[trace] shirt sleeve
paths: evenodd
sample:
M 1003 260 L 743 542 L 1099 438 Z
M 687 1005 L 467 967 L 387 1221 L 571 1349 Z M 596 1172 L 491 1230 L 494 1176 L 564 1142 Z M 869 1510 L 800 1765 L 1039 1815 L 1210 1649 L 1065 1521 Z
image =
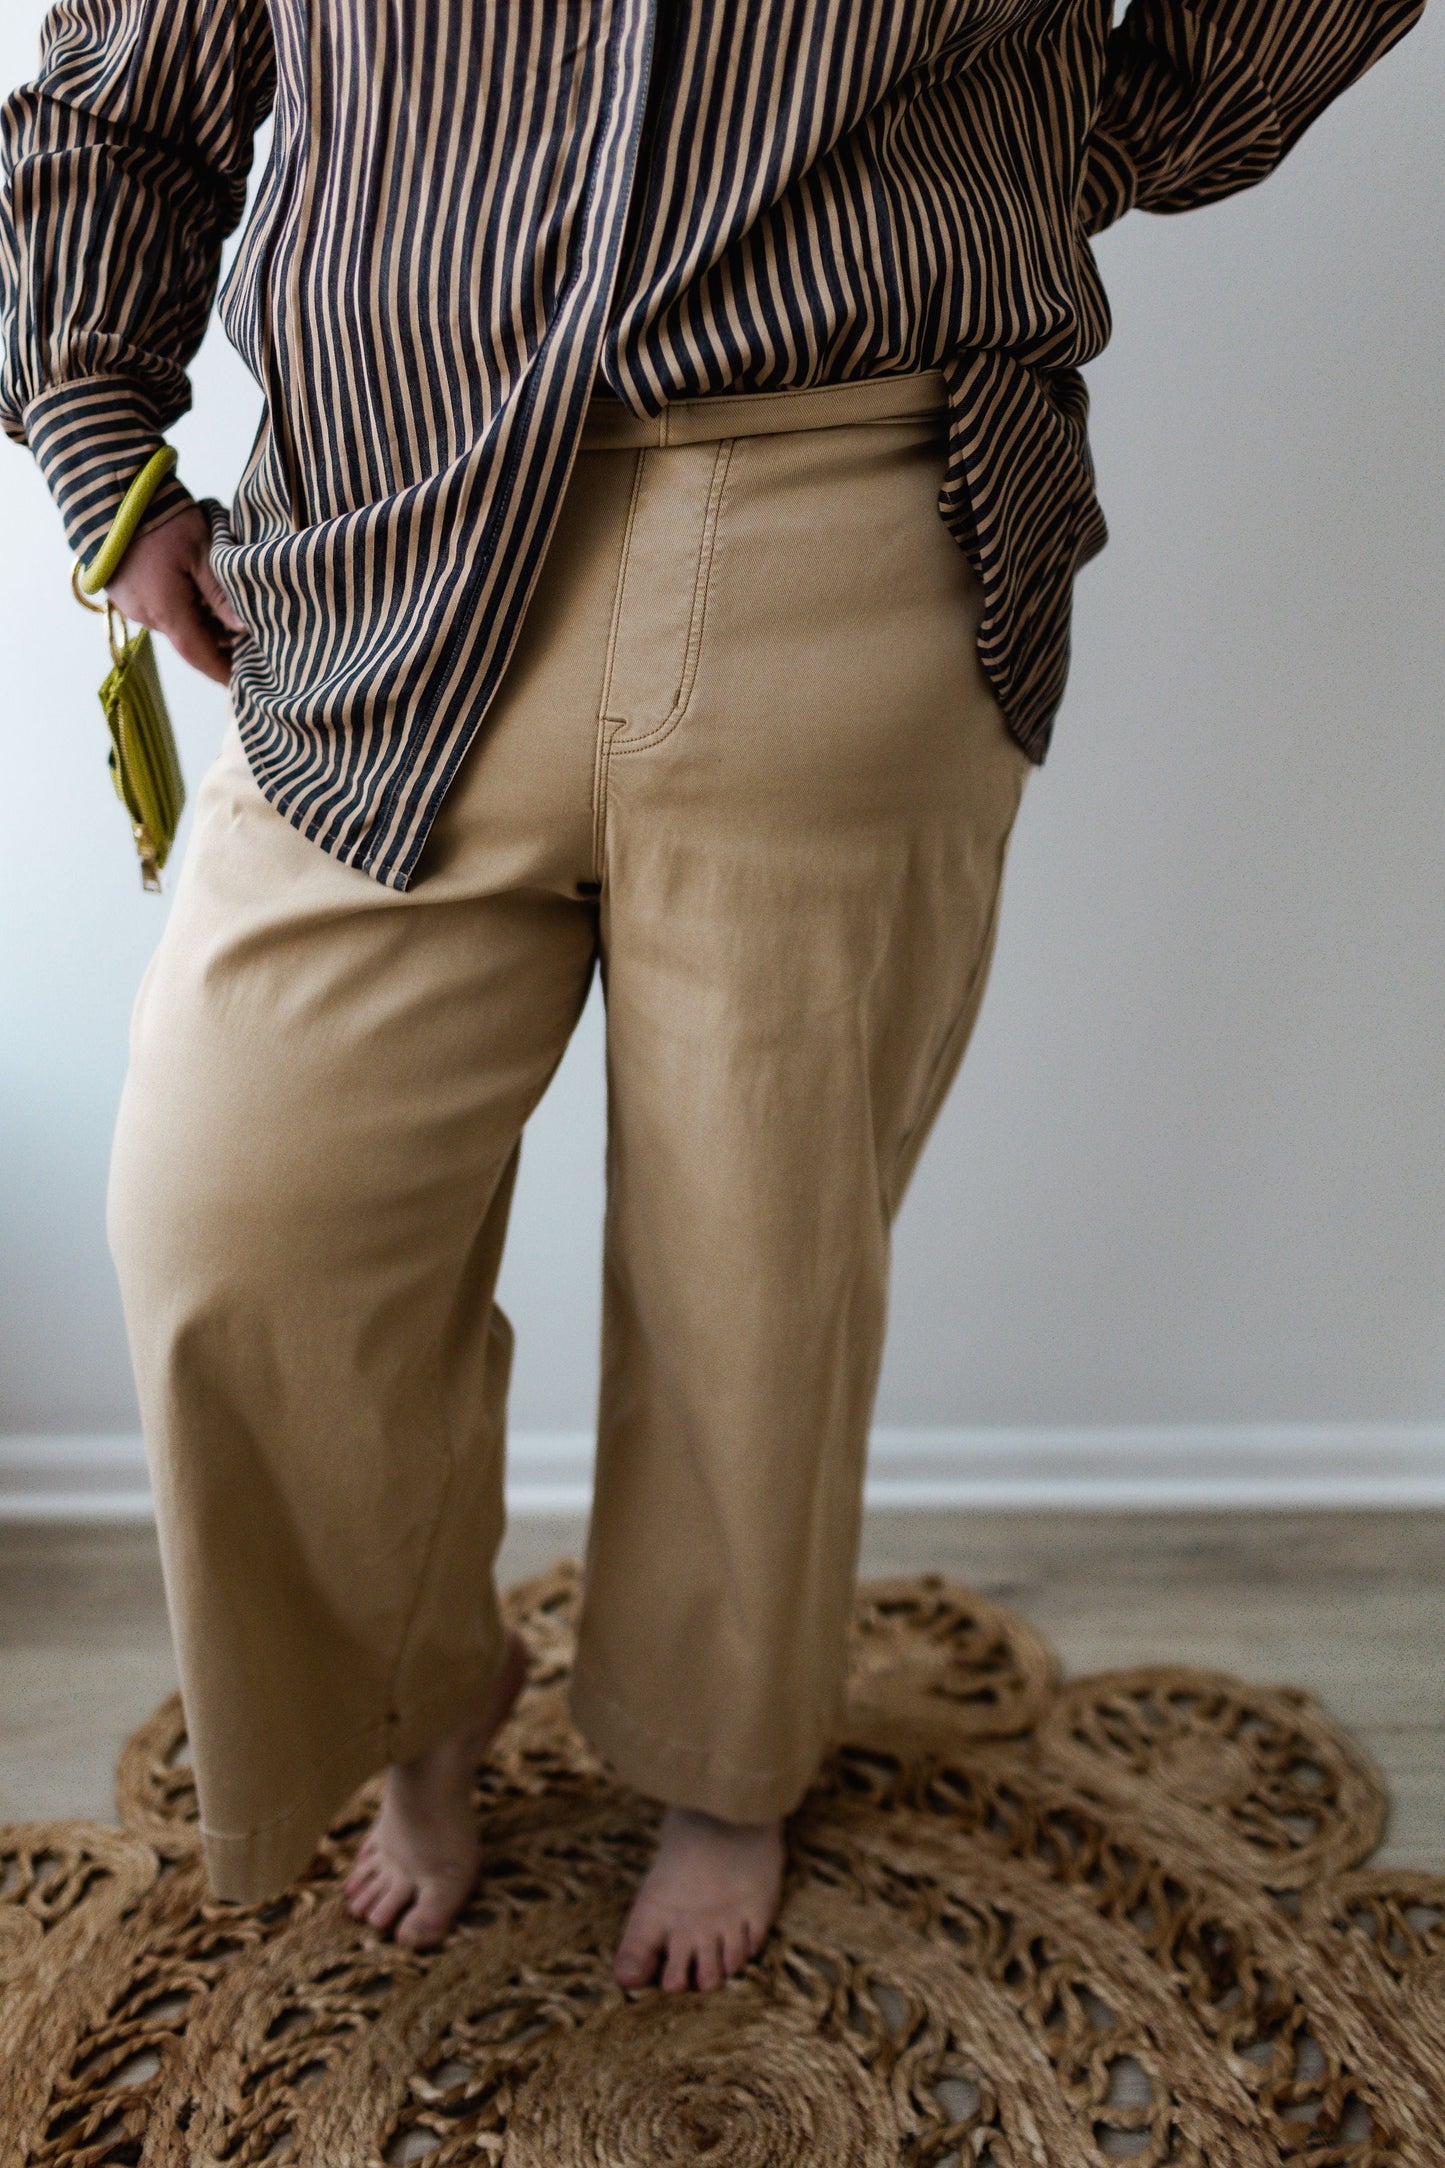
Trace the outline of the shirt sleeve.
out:
M 1081 209 L 1088 232 L 1097 232 L 1135 206 L 1159 212 L 1182 211 L 1223 197 L 1266 177 L 1325 106 L 1396 43 L 1423 13 L 1424 0 L 1134 0 L 1109 37 L 1101 103 L 1086 147 Z
M 43 25 L 39 75 L 0 106 L 0 428 L 32 450 L 59 506 L 71 546 L 88 558 L 103 539 L 129 481 L 191 401 L 186 370 L 200 342 L 215 298 L 222 244 L 242 216 L 255 132 L 269 110 L 274 89 L 274 51 L 264 0 L 58 0 Z M 192 501 L 173 475 L 154 499 L 144 526 L 157 527 Z

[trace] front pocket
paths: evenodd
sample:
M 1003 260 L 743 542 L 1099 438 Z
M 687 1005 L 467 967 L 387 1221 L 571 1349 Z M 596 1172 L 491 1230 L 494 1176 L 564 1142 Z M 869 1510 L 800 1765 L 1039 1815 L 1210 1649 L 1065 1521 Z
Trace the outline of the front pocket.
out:
M 614 609 L 601 715 L 611 752 L 642 751 L 665 740 L 685 714 L 695 682 L 704 633 L 708 593 L 723 492 L 732 452 L 731 438 L 719 442 L 651 449 L 640 454 Z

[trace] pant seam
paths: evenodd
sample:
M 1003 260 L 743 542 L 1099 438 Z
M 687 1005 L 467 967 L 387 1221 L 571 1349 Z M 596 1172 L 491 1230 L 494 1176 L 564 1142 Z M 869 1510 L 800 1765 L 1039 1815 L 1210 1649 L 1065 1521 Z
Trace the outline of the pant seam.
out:
M 604 873 L 607 799 L 609 714 L 613 677 L 621 629 L 626 583 L 646 456 L 646 448 L 636 451 L 630 495 L 619 556 L 597 719 L 594 752 L 593 806 L 593 877 L 601 881 Z
M 721 501 L 731 461 L 734 439 L 725 439 L 719 446 L 700 533 L 688 632 L 681 679 L 671 707 L 660 723 L 642 736 L 620 742 L 615 733 L 625 726 L 626 718 L 609 716 L 605 719 L 613 726 L 607 740 L 608 763 L 613 757 L 650 750 L 662 742 L 678 727 L 690 704 L 697 677 L 711 588 Z
M 961 1051 L 959 1043 L 971 1030 L 981 996 L 981 979 L 990 962 L 997 935 L 1003 879 L 1013 827 L 1011 818 L 1000 845 L 988 914 L 978 950 L 970 969 L 964 995 L 947 1028 L 941 1045 L 932 1063 L 916 1115 L 902 1133 L 890 1156 L 889 1174 L 882 1195 L 886 1224 L 891 1223 L 900 1205 L 913 1145 L 923 1143 Z

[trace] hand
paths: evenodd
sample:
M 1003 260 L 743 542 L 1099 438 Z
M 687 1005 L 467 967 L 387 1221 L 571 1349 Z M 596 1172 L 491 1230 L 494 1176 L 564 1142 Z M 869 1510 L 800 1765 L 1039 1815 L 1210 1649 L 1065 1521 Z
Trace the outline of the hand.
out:
M 231 643 L 245 629 L 218 583 L 209 561 L 210 531 L 206 516 L 195 506 L 132 542 L 106 592 L 125 616 L 165 636 L 184 660 L 216 682 L 229 684 Z

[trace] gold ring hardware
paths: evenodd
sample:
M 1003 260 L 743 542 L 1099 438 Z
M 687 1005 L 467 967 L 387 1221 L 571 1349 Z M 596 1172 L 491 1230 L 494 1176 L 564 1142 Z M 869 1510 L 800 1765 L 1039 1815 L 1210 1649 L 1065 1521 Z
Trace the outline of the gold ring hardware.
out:
M 98 602 L 90 598 L 83 590 L 80 583 L 84 568 L 83 561 L 78 557 L 73 564 L 71 575 L 71 588 L 76 601 L 89 612 L 96 614 L 105 614 L 107 607 L 106 602 Z

